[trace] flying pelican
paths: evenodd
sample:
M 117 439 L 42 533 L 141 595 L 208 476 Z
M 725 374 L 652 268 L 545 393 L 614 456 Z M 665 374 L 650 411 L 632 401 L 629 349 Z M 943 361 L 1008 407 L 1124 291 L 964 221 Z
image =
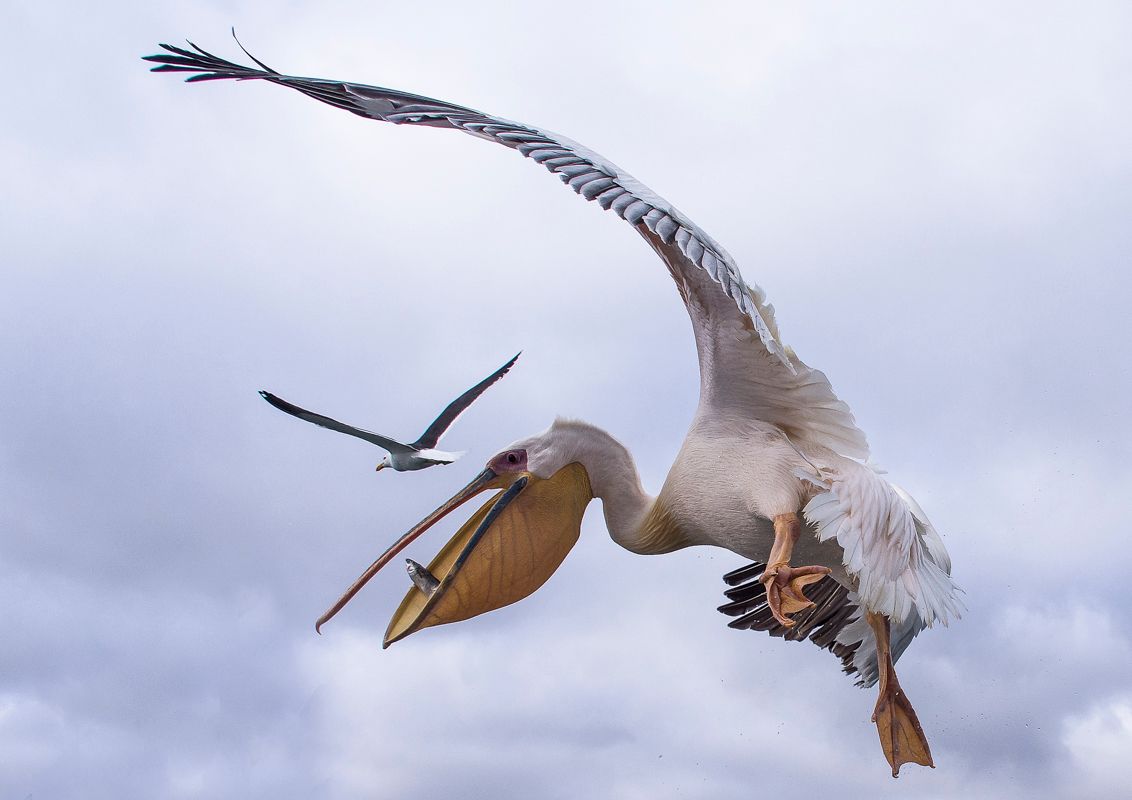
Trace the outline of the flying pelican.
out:
M 259 70 L 220 59 L 189 42 L 191 50 L 162 44 L 165 53 L 147 57 L 159 71 L 192 73 L 187 81 L 258 79 L 289 87 L 320 101 L 373 120 L 458 130 L 514 149 L 561 177 L 575 192 L 626 219 L 665 263 L 690 316 L 699 359 L 701 397 L 692 425 L 658 496 L 644 492 L 631 453 L 608 433 L 586 422 L 558 420 L 547 430 L 502 449 L 469 484 L 392 544 L 316 624 L 322 626 L 385 564 L 435 522 L 483 490 L 498 490 L 426 567 L 408 562 L 414 584 L 394 615 L 383 640 L 386 646 L 424 627 L 467 619 L 517 601 L 541 587 L 578 539 L 583 511 L 594 497 L 601 499 L 610 537 L 633 553 L 659 554 L 694 545 L 718 545 L 757 562 L 724 578 L 736 585 L 722 611 L 743 615 L 734 624 L 792 638 L 806 638 L 834 652 L 862 686 L 880 685 L 873 717 L 894 778 L 903 762 L 935 766 L 914 709 L 901 689 L 892 665 L 923 628 L 958 617 L 961 608 L 944 544 L 916 501 L 864 463 L 869 448 L 848 407 L 837 398 L 824 374 L 808 366 L 782 341 L 772 309 L 760 288 L 745 282 L 729 254 L 681 212 L 610 161 L 564 136 L 438 100 L 374 86 L 280 74 L 246 52 Z
M 390 451 L 376 467 L 377 472 L 388 467 L 398 471 L 416 471 L 440 464 L 451 464 L 464 453 L 453 453 L 435 449 L 443 435 L 454 422 L 483 392 L 506 374 L 518 359 L 520 352 L 486 378 L 466 391 L 448 405 L 417 440 L 411 443 L 402 443 L 394 439 L 345 424 L 331 418 L 296 406 L 264 390 L 259 391 L 260 396 L 274 407 L 300 419 L 328 429 L 354 436 Z

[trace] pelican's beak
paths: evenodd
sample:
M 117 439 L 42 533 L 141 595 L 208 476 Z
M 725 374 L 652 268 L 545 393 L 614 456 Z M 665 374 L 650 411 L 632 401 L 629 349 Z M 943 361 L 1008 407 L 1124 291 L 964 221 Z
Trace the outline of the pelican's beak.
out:
M 333 606 L 316 621 L 316 632 L 351 600 L 356 593 L 385 565 L 416 538 L 449 513 L 485 489 L 502 487 L 500 477 L 492 469 L 485 469 L 465 487 L 402 536 L 370 565 L 363 573 L 346 591 Z
M 388 549 L 317 623 L 319 627 L 345 605 L 369 578 L 421 533 L 451 511 L 485 489 L 501 489 L 464 524 L 425 569 L 410 561 L 414 583 L 395 613 L 385 634 L 383 648 L 425 627 L 459 621 L 514 603 L 536 591 L 556 570 L 579 537 L 582 515 L 592 496 L 588 476 L 581 465 L 574 462 L 545 480 L 527 472 L 499 475 L 486 469 L 451 499 L 435 510 Z
M 383 643 L 383 648 L 425 627 L 461 621 L 512 604 L 532 594 L 550 578 L 577 541 L 585 508 L 593 497 L 587 473 L 580 463 L 571 463 L 544 480 L 530 473 L 510 474 L 510 485 L 478 510 L 451 539 L 427 567 L 428 577 L 438 579 L 418 582 L 410 589 L 390 621 Z

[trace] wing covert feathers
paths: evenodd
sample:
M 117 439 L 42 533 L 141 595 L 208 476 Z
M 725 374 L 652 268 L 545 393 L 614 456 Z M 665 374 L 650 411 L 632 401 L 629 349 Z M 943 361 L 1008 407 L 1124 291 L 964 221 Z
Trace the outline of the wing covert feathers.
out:
M 158 65 L 152 71 L 189 73 L 188 82 L 220 80 L 263 80 L 292 88 L 312 98 L 363 117 L 392 123 L 455 129 L 514 149 L 556 174 L 579 195 L 613 212 L 634 226 L 639 226 L 677 248 L 689 265 L 708 274 L 742 313 L 749 316 L 766 349 L 793 369 L 752 299 L 748 288 L 731 256 L 716 242 L 669 203 L 604 157 L 559 134 L 432 98 L 363 84 L 283 75 L 273 70 L 247 67 L 222 59 L 189 42 L 189 49 L 161 43 L 165 52 L 143 58 Z

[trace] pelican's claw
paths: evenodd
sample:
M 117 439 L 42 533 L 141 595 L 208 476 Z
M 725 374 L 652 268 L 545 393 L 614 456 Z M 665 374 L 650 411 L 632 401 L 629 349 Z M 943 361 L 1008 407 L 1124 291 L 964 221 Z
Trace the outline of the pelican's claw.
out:
M 795 613 L 815 605 L 803 594 L 803 587 L 819 581 L 831 573 L 831 569 L 823 566 L 792 567 L 787 563 L 778 563 L 767 567 L 761 579 L 767 590 L 768 605 L 775 619 L 786 628 L 792 628 L 795 623 L 786 615 Z

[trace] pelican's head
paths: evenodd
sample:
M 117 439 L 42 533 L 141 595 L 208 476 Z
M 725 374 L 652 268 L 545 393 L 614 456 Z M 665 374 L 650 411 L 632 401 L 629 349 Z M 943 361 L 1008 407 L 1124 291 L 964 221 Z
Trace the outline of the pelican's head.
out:
M 471 482 L 418 523 L 381 555 L 316 625 L 316 629 L 341 609 L 372 576 L 429 527 L 481 492 L 495 490 L 490 499 L 476 511 L 426 567 L 409 561 L 409 572 L 414 584 L 396 611 L 385 634 L 384 647 L 425 627 L 464 620 L 513 603 L 533 593 L 553 574 L 578 539 L 583 512 L 593 496 L 587 471 L 573 456 L 571 422 L 556 422 L 548 431 L 520 441 L 497 453 Z
M 376 467 L 376 471 L 380 471 L 388 467 L 391 467 L 392 465 L 391 455 L 387 454 L 382 460 Z

